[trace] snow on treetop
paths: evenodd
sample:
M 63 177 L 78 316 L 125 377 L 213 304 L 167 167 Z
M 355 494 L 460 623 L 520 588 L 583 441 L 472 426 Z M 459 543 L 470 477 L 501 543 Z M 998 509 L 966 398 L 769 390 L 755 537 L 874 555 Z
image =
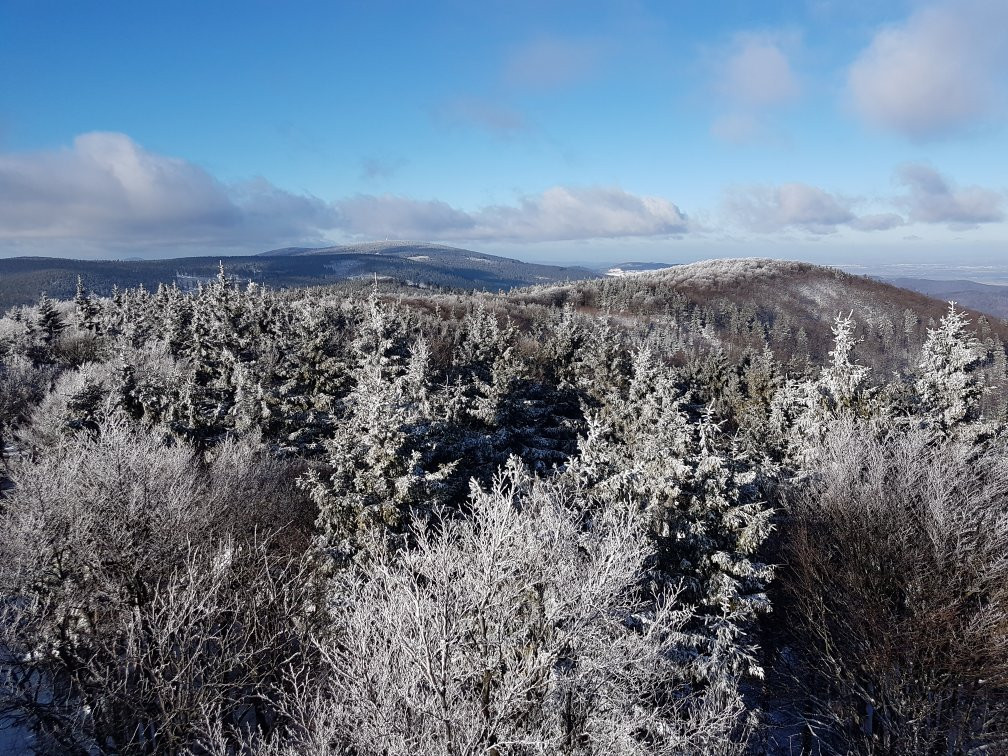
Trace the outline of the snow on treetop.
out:
M 807 263 L 761 258 L 730 258 L 705 260 L 641 274 L 642 277 L 658 277 L 675 285 L 710 286 L 722 286 L 726 283 L 740 283 L 756 279 L 764 279 L 777 276 L 808 271 L 816 267 Z

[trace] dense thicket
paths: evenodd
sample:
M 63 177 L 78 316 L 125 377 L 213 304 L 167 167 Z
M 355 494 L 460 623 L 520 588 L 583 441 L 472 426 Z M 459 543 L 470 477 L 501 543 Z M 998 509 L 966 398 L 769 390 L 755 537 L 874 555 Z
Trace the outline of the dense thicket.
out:
M 995 753 L 1008 739 L 1008 522 L 1002 390 L 1008 378 L 999 325 L 971 321 L 954 308 L 938 316 L 894 304 L 829 318 L 828 345 L 820 316 L 800 323 L 793 307 L 748 301 L 766 263 L 703 268 L 706 302 L 686 297 L 670 274 L 493 295 L 440 294 L 395 288 L 274 290 L 237 286 L 223 274 L 197 291 L 129 289 L 100 300 L 80 285 L 74 300 L 13 309 L 0 322 L 0 437 L 4 466 L 0 521 L 0 721 L 38 752 L 448 754 L 601 753 Z

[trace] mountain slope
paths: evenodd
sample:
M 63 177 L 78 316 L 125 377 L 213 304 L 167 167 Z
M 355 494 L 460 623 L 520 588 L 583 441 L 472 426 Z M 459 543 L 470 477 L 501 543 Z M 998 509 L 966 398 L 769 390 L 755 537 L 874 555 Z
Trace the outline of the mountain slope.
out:
M 377 276 L 415 285 L 498 291 L 518 286 L 598 276 L 596 272 L 581 268 L 537 264 L 434 244 L 396 242 L 353 245 L 317 249 L 291 248 L 250 256 L 180 258 L 144 261 L 102 261 L 53 258 L 0 258 L 0 313 L 11 306 L 34 303 L 43 290 L 56 299 L 73 297 L 78 274 L 89 289 L 100 295 L 110 295 L 114 287 L 125 288 L 142 284 L 149 289 L 156 289 L 159 284 L 177 284 L 185 288 L 213 279 L 222 265 L 229 276 L 274 287 L 331 284 L 347 279 Z
M 453 279 L 444 285 L 466 288 L 486 288 L 498 290 L 533 283 L 598 277 L 597 272 L 581 267 L 567 267 L 524 262 L 518 259 L 480 253 L 472 250 L 433 243 L 409 241 L 384 241 L 331 246 L 319 248 L 295 247 L 265 252 L 260 256 L 298 258 L 327 258 L 329 267 L 350 277 L 376 273 L 406 280 L 435 283 L 446 277 Z M 455 279 L 462 279 L 470 284 L 457 283 Z
M 494 256 L 486 255 L 467 249 L 429 242 L 405 241 L 366 242 L 320 247 L 290 247 L 262 252 L 259 256 L 304 256 L 309 255 L 368 254 L 404 257 L 417 256 L 446 255 L 450 257 L 458 257 L 473 256 L 494 259 Z
M 626 276 L 518 289 L 508 295 L 517 301 L 547 304 L 569 303 L 579 308 L 619 314 L 624 321 L 631 317 L 643 329 L 658 321 L 670 322 L 687 343 L 699 339 L 732 353 L 744 350 L 759 352 L 768 344 L 774 351 L 789 354 L 804 351 L 813 361 L 825 361 L 832 344 L 832 328 L 837 314 L 852 315 L 859 325 L 860 351 L 879 370 L 903 369 L 919 348 L 923 334 L 948 310 L 947 302 L 863 276 L 849 274 L 837 269 L 800 262 L 750 258 L 709 260 Z M 1008 343 L 1008 324 L 966 307 L 967 314 L 982 337 L 997 337 Z
M 973 309 L 984 312 L 999 318 L 1008 318 L 1008 286 L 985 284 L 967 280 L 937 280 L 917 278 L 900 277 L 883 279 L 895 285 L 945 300 L 951 300 Z

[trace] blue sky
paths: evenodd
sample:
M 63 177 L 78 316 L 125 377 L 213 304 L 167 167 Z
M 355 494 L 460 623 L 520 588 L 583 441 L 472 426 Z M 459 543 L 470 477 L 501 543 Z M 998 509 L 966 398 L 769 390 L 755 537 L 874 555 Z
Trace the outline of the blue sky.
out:
M 632 259 L 679 261 L 721 255 L 771 255 L 825 262 L 1004 262 L 1007 236 L 1008 3 L 1003 0 L 742 2 L 278 2 L 67 2 L 0 0 L 0 253 L 100 257 L 251 253 L 282 246 L 391 238 L 439 241 L 524 258 L 601 264 Z

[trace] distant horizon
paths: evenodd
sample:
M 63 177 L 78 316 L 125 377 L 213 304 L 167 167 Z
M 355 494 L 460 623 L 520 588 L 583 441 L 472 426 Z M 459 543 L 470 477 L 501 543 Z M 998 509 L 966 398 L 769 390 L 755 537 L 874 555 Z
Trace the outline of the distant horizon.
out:
M 11 259 L 16 257 L 118 262 L 149 262 L 193 259 L 244 258 L 264 255 L 268 252 L 290 249 L 324 249 L 328 247 L 353 247 L 386 243 L 395 244 L 438 245 L 477 253 L 517 259 L 522 262 L 585 269 L 602 272 L 621 265 L 640 264 L 683 265 L 713 259 L 767 258 L 801 262 L 837 268 L 850 273 L 868 275 L 881 278 L 918 278 L 938 280 L 965 280 L 994 285 L 1008 286 L 1008 260 L 995 262 L 959 263 L 940 261 L 917 262 L 911 261 L 870 261 L 854 262 L 839 260 L 818 260 L 796 255 L 753 254 L 691 255 L 678 252 L 678 259 L 670 259 L 670 254 L 653 258 L 573 258 L 560 261 L 522 254 L 531 248 L 502 251 L 489 251 L 477 245 L 464 246 L 435 240 L 401 239 L 373 239 L 353 241 L 327 245 L 292 245 L 242 254 L 233 252 L 158 256 L 78 257 L 42 254 L 24 255 L 0 255 L 0 259 Z

